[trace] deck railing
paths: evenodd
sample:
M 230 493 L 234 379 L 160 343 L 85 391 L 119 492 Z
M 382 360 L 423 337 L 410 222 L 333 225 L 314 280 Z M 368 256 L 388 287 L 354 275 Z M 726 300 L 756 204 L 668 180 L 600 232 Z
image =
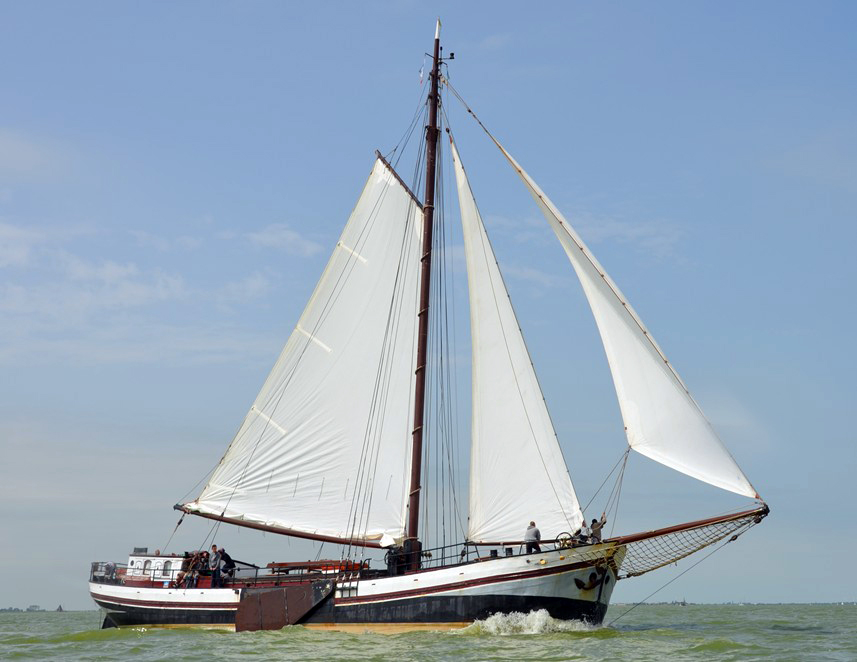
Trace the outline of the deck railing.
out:
M 95 583 L 120 585 L 130 580 L 137 581 L 150 582 L 154 585 L 173 585 L 191 574 L 186 570 L 181 569 L 186 558 L 177 556 L 165 560 L 171 565 L 167 568 L 162 559 L 155 563 L 130 566 L 126 564 L 102 561 L 91 562 L 90 581 Z M 234 579 L 241 581 L 256 581 L 259 577 L 259 568 L 236 561 L 236 568 L 232 574 L 221 573 L 221 577 L 224 582 Z M 199 577 L 209 577 L 211 573 L 208 568 L 197 568 L 193 579 L 197 581 Z
M 234 573 L 221 573 L 221 582 L 228 587 L 297 581 L 305 581 L 309 578 L 327 576 L 336 577 L 338 581 L 351 581 L 374 577 L 411 573 L 413 566 L 408 560 L 415 554 L 420 554 L 419 567 L 421 571 L 490 560 L 505 557 L 526 555 L 524 543 L 517 542 L 491 545 L 459 544 L 442 546 L 415 551 L 389 550 L 380 567 L 372 568 L 369 560 L 339 560 L 275 563 L 262 568 L 238 561 Z M 210 572 L 207 568 L 197 569 L 196 573 L 181 570 L 187 556 L 166 557 L 131 565 L 98 560 L 91 564 L 90 581 L 101 584 L 147 583 L 154 587 L 208 587 Z M 574 546 L 568 539 L 541 541 L 541 551 Z

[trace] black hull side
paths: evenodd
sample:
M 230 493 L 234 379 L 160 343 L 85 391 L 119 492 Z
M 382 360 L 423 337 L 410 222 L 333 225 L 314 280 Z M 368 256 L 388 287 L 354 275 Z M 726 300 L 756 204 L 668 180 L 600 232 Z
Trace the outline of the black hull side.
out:
M 229 626 L 235 623 L 236 610 L 174 609 L 167 609 L 126 605 L 118 605 L 114 603 L 103 603 L 96 601 L 98 605 L 106 610 L 101 629 L 116 627 L 139 626 Z
M 597 626 L 603 621 L 608 604 L 564 598 L 499 594 L 495 595 L 445 596 L 426 596 L 392 601 L 357 604 L 338 603 L 330 599 L 302 623 L 309 624 L 352 624 L 461 623 L 484 619 L 494 614 L 516 612 L 525 613 L 544 609 L 554 618 L 564 620 L 580 620 Z
M 416 623 L 423 624 L 464 623 L 487 618 L 493 614 L 517 612 L 524 613 L 544 609 L 554 618 L 565 620 L 580 620 L 595 625 L 602 623 L 607 610 L 608 604 L 564 598 L 515 595 L 478 595 L 474 596 L 426 596 L 392 601 L 355 604 L 341 603 L 337 605 L 335 599 L 329 599 L 300 624 L 310 625 L 371 624 L 401 624 Z M 97 602 L 106 612 L 101 628 L 136 626 L 230 626 L 235 624 L 236 610 L 168 609 Z

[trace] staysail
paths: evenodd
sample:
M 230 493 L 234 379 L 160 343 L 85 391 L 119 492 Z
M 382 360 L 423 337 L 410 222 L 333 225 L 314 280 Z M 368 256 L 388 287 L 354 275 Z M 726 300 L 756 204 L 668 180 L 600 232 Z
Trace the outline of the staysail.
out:
M 400 540 L 404 534 L 412 397 L 421 207 L 391 169 L 379 158 L 306 308 L 238 432 L 198 499 L 182 506 L 185 511 L 293 534 L 361 544 L 377 544 L 383 535 Z
M 544 539 L 555 538 L 560 532 L 572 532 L 580 527 L 583 517 L 535 372 L 496 260 L 454 143 L 452 147 L 462 221 L 469 287 L 472 346 L 472 433 L 468 540 L 475 542 L 495 542 L 521 540 L 529 521 L 535 519 Z
M 628 443 L 635 451 L 676 470 L 720 488 L 753 498 L 759 498 L 757 493 L 721 441 L 681 379 L 621 292 L 568 222 L 532 179 L 492 135 L 491 137 L 521 178 L 561 243 L 578 276 L 595 318 L 607 356 L 624 422 Z

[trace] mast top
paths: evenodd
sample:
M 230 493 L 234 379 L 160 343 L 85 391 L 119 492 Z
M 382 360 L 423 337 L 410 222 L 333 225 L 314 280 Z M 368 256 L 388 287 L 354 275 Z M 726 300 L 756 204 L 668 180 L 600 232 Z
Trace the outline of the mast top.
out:
M 435 40 L 438 40 L 440 36 L 441 25 L 441 21 L 438 17 L 436 25 Z

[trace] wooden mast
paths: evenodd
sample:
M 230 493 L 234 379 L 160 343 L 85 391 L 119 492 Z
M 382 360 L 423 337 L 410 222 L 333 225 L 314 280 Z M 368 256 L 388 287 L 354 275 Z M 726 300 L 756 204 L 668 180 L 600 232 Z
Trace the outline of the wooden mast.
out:
M 431 263 L 435 197 L 436 153 L 438 138 L 437 120 L 440 55 L 440 21 L 438 20 L 435 34 L 429 103 L 429 121 L 426 127 L 426 158 L 425 201 L 423 207 L 423 230 L 420 287 L 418 339 L 415 379 L 414 415 L 407 531 L 406 535 L 412 546 L 418 540 L 418 533 L 421 480 L 421 467 L 425 401 L 427 348 L 428 340 Z M 414 566 L 419 564 L 419 551 L 413 560 Z

